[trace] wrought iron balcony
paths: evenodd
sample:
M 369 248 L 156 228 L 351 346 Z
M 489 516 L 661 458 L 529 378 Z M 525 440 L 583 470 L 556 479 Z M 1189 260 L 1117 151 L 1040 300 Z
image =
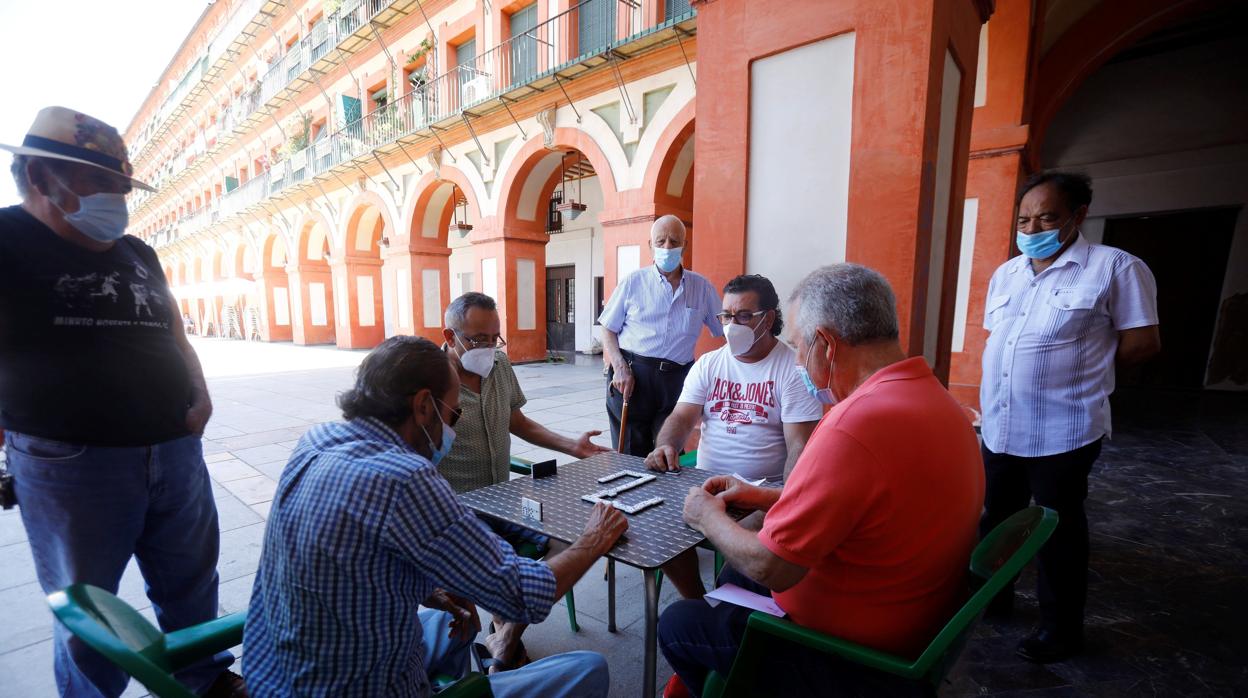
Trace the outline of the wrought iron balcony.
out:
M 450 127 L 451 123 L 507 106 L 507 101 L 518 99 L 535 90 L 554 86 L 558 82 L 670 39 L 656 38 L 660 31 L 672 28 L 677 39 L 691 30 L 694 13 L 678 0 L 629 0 L 630 12 L 617 13 L 622 0 L 583 0 L 575 6 L 420 85 L 415 85 L 398 99 L 377 108 L 306 147 L 221 199 L 221 218 L 231 216 L 341 165 L 355 166 L 398 147 L 394 144 L 432 137 L 432 126 Z M 326 21 L 326 42 L 333 42 L 334 34 L 354 31 L 395 0 L 352 0 Z M 267 102 L 270 81 L 289 78 L 291 55 L 302 62 L 305 50 L 309 58 L 320 44 L 314 32 L 283 60 L 275 62 L 265 77 L 259 99 Z

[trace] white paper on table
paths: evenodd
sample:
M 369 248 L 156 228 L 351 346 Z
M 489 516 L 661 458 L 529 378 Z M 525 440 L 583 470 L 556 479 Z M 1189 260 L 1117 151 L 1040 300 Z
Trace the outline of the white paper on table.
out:
M 762 485 L 766 479 L 764 478 L 760 478 L 756 480 L 750 480 L 745 478 L 738 473 L 733 473 L 732 476 L 737 479 L 745 483 L 756 486 Z
M 777 617 L 783 617 L 787 614 L 781 609 L 773 598 L 769 596 L 764 596 L 729 583 L 719 587 L 705 595 L 706 602 L 713 607 L 722 601 L 747 608 L 764 612 Z

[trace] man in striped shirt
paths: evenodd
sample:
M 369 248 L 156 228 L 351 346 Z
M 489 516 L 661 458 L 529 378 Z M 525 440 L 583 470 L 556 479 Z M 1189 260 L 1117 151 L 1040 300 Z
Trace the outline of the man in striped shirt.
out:
M 981 395 L 983 447 L 987 484 L 981 531 L 983 535 L 1031 500 L 1056 510 L 1060 518 L 1055 534 L 1039 554 L 1038 585 L 1041 624 L 1017 649 L 1022 658 L 1041 663 L 1059 661 L 1082 651 L 1090 535 L 1084 508 L 1091 468 L 1100 453 L 1102 439 L 1111 433 L 1109 397 L 1114 388 L 1115 365 L 1142 362 L 1160 351 L 1155 281 L 1144 262 L 1120 249 L 1089 243 L 1078 230 L 1093 198 L 1089 178 L 1080 174 L 1054 172 L 1035 175 L 1022 186 L 1018 208 L 1016 243 L 1023 254 L 998 267 L 989 284 L 984 325 L 990 333 L 983 356 Z M 989 615 L 1007 616 L 1012 606 L 1012 587 L 992 602 Z
M 720 299 L 715 289 L 705 277 L 682 267 L 682 256 L 686 240 L 686 230 L 682 221 L 672 214 L 657 218 L 652 227 L 650 244 L 656 264 L 632 272 L 619 282 L 599 320 L 603 328 L 603 350 L 611 370 L 606 404 L 615 445 L 623 439 L 625 452 L 645 458 L 654 449 L 656 437 L 667 417 L 675 407 L 694 358 L 694 348 L 704 325 L 714 337 L 723 337 L 723 328 L 717 317 L 720 310 Z M 622 409 L 626 399 L 630 405 L 625 433 L 620 433 Z
M 616 542 L 628 525 L 622 513 L 603 505 L 595 506 L 583 535 L 565 551 L 543 562 L 521 558 L 460 502 L 435 467 L 454 440 L 453 426 L 459 415 L 459 381 L 444 352 L 426 339 L 400 336 L 387 340 L 363 360 L 354 388 L 338 397 L 346 421 L 315 426 L 301 440 L 281 476 L 268 523 L 245 634 L 247 681 L 252 696 L 357 696 L 422 697 L 431 694 L 430 677 L 436 674 L 461 675 L 467 670 L 469 643 L 479 630 L 475 602 L 511 621 L 540 622 L 577 579 Z M 605 660 L 594 652 L 569 652 L 488 677 L 494 696 L 607 696 L 608 682 Z

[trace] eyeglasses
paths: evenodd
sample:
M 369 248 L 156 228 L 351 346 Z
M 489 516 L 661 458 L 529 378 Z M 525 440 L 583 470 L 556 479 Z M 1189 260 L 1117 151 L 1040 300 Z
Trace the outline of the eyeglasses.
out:
M 754 319 L 768 312 L 767 310 L 752 311 L 742 310 L 734 313 L 730 313 L 725 311 L 716 314 L 722 325 L 726 325 L 735 320 L 736 323 L 744 325 L 749 324 Z
M 443 400 L 435 398 L 435 400 L 451 411 L 451 417 L 447 423 L 447 426 L 452 427 L 459 421 L 463 414 L 463 409 L 460 407 L 453 408 Z
M 493 348 L 497 350 L 504 348 L 506 344 L 505 340 L 500 336 L 491 337 L 486 335 L 479 335 L 475 337 L 466 337 L 459 335 L 467 348 L 471 349 L 484 348 Z

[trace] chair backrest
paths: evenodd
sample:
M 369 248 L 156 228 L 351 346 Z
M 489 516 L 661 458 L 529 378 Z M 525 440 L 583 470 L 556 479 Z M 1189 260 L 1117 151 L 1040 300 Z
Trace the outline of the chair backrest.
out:
M 48 596 L 48 602 L 55 616 L 78 638 L 145 685 L 154 694 L 162 697 L 193 698 L 195 694 L 184 687 L 172 677 L 166 657 L 165 636 L 136 610 L 114 595 L 102 589 L 86 584 L 75 584 Z
M 971 627 L 994 596 L 1004 588 L 1035 555 L 1052 534 L 1058 522 L 1058 514 L 1051 509 L 1035 506 L 1016 513 L 993 529 L 973 550 L 970 563 L 971 574 L 983 582 L 942 629 L 915 662 L 915 666 L 933 686 L 937 686 L 955 661 Z

